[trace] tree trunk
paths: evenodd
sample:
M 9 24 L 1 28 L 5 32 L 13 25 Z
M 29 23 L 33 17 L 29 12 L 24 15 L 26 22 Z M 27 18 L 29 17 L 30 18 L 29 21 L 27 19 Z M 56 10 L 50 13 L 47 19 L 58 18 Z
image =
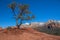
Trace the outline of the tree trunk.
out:
M 18 28 L 19 30 L 22 23 L 22 18 L 19 25 L 18 24 Z
M 21 25 L 23 20 L 21 18 L 20 23 L 18 26 L 18 30 L 19 29 Z M 23 14 L 23 9 L 19 15 L 23 15 L 22 12 Z
M 16 26 L 18 26 L 18 20 L 16 18 Z

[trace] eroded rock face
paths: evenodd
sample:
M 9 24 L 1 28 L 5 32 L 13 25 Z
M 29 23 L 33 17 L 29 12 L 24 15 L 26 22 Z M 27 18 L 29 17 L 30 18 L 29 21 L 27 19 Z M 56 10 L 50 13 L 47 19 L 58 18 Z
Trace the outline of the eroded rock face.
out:
M 34 27 L 33 29 L 37 30 L 37 31 L 46 33 L 56 35 L 60 35 L 60 23 L 54 22 L 55 21 L 52 21 L 45 23 L 45 25 L 43 26 Z

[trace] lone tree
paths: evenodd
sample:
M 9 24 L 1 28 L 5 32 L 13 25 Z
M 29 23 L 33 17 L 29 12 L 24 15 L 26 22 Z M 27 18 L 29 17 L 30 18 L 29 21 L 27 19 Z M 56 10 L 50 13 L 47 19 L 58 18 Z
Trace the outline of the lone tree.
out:
M 32 13 L 30 12 L 29 11 L 29 6 L 25 4 L 21 5 L 23 4 L 18 4 L 14 2 L 10 4 L 9 5 L 9 9 L 10 7 L 13 13 L 13 17 L 14 17 L 16 21 L 16 25 L 19 29 L 20 27 L 23 22 L 24 21 L 31 20 L 35 18 L 35 16 L 30 14 Z M 20 23 L 18 25 L 18 20 L 20 20 Z M 17 11 L 19 12 L 16 12 Z

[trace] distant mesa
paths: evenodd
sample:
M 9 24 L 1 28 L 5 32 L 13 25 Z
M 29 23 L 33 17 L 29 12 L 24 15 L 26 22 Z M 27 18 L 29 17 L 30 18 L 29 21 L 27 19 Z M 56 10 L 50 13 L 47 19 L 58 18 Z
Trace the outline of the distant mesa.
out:
M 35 27 L 39 27 L 51 25 L 53 27 L 60 27 L 60 21 L 53 20 L 49 20 L 46 22 L 35 22 L 27 23 L 21 24 L 25 27 L 30 27 L 34 28 Z

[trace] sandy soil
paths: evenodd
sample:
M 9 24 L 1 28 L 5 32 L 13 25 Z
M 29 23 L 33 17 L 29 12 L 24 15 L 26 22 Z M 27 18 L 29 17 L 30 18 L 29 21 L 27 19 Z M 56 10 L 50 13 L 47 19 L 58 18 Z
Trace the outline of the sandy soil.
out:
M 0 40 L 60 40 L 60 36 L 56 36 L 47 34 L 46 33 L 38 32 L 37 31 L 30 28 L 24 28 L 26 29 L 22 28 L 24 29 L 15 29 L 7 31 L 6 28 L 4 32 L 4 30 L 2 31 L 0 31 Z

